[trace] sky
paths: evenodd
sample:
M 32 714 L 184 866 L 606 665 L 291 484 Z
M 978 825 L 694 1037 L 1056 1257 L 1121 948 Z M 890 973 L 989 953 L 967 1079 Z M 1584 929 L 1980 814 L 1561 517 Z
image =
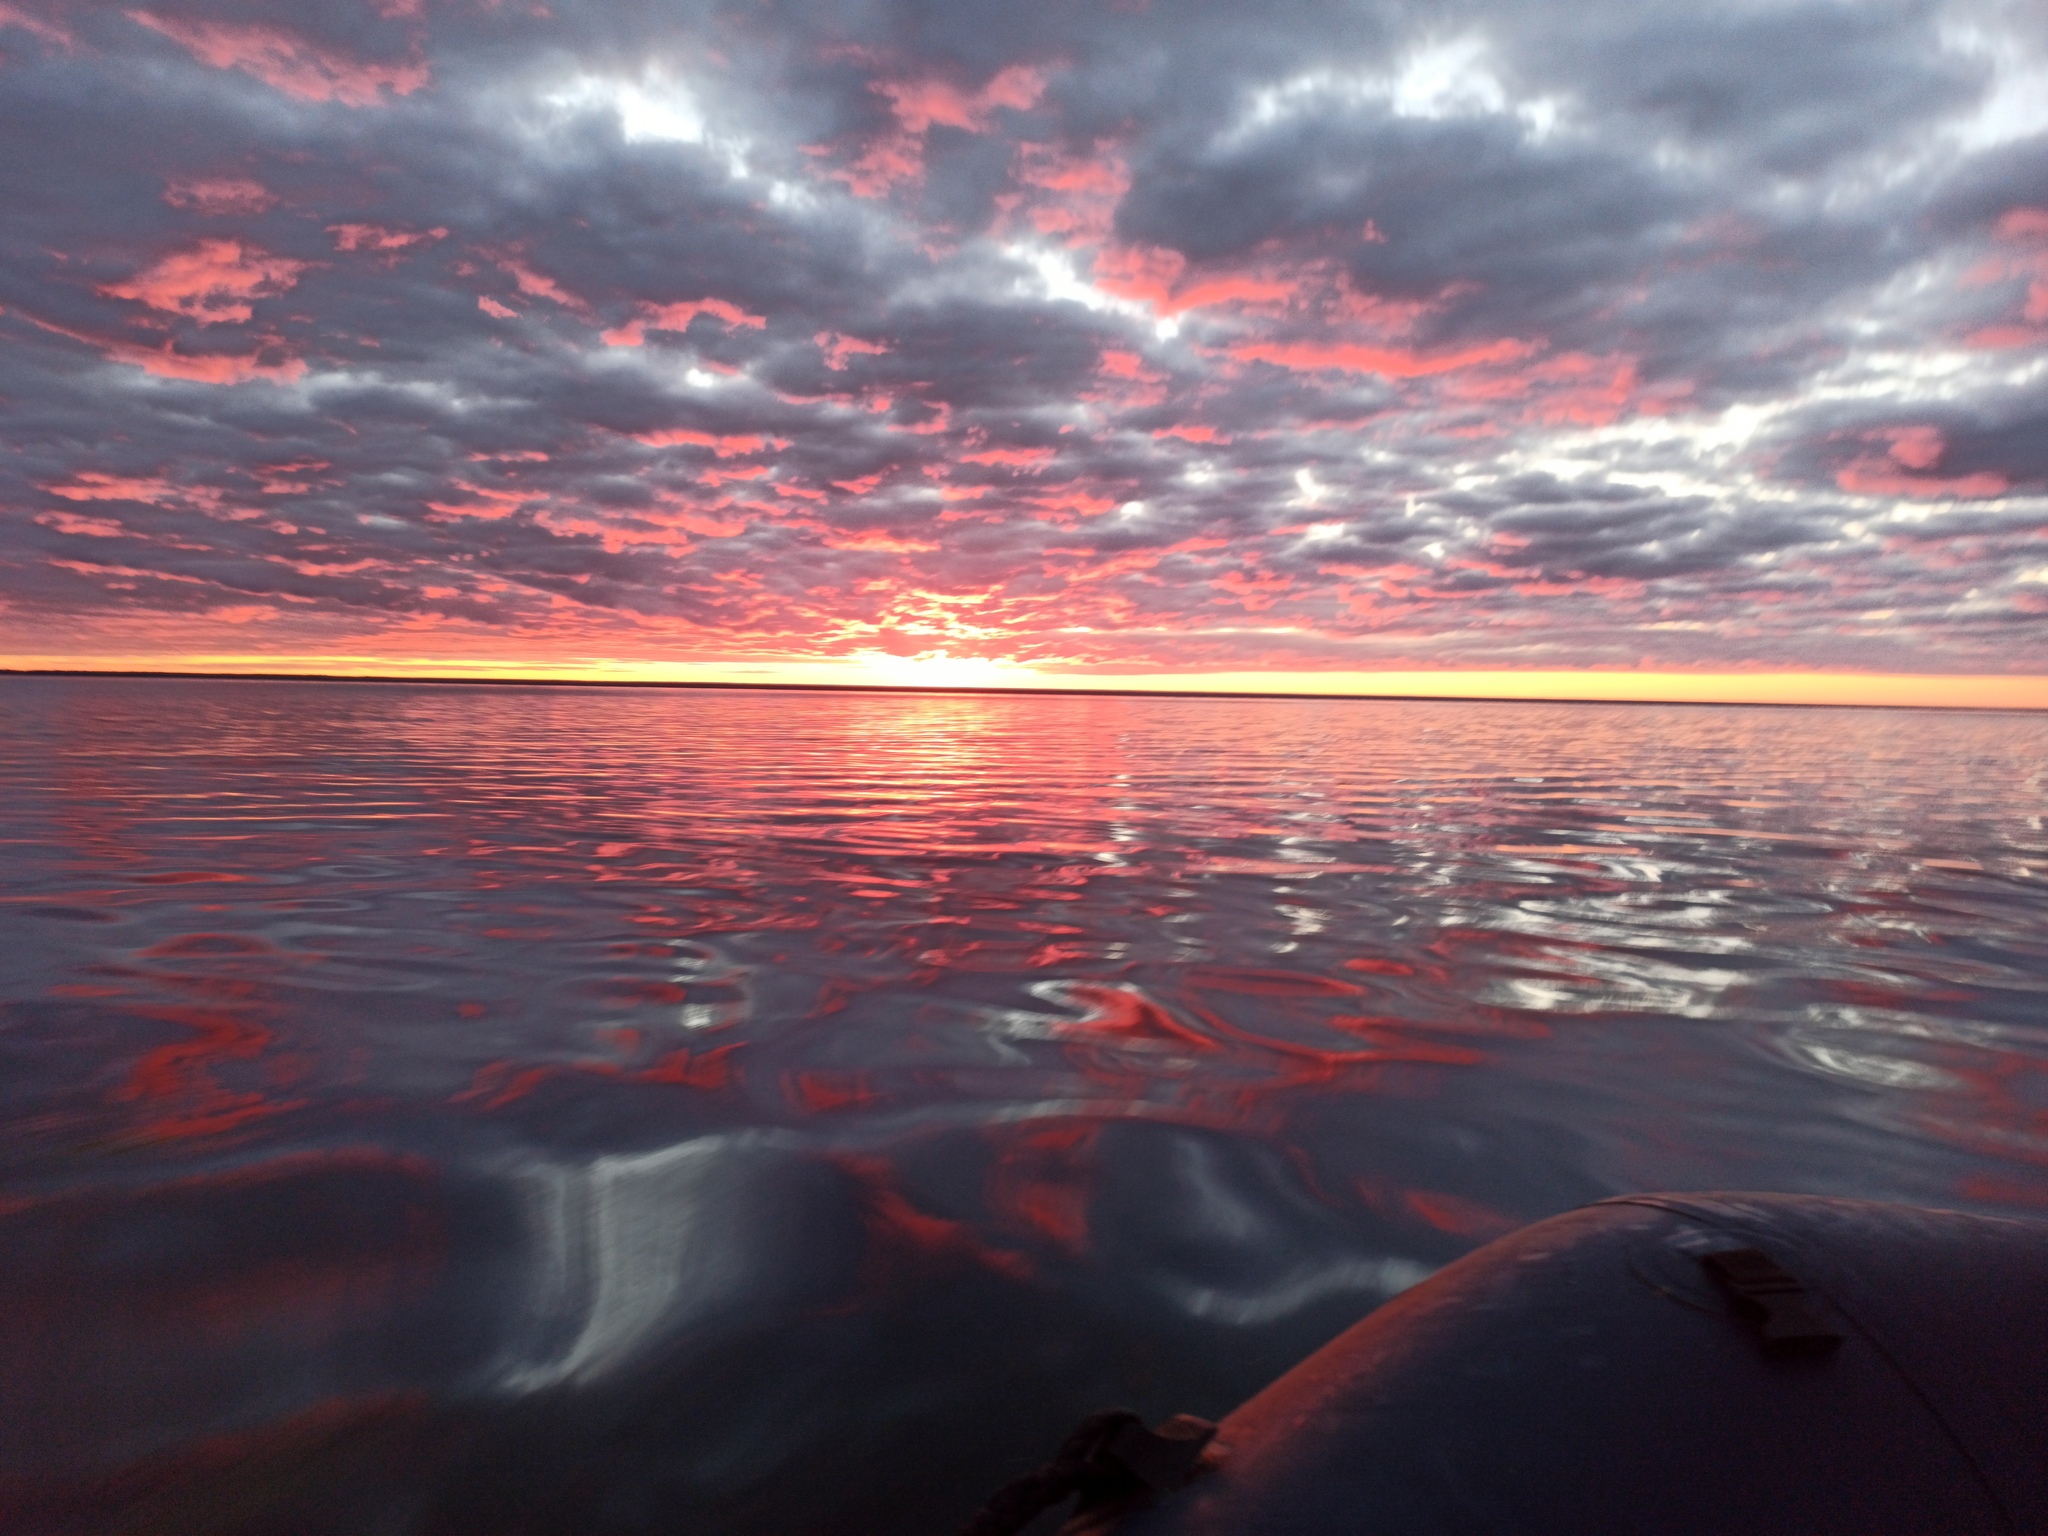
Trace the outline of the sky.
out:
M 1646 4 L 1642 0 L 1008 4 L 971 0 L 322 0 L 141 0 L 131 6 L 0 1 L 0 665 L 370 672 L 2048 703 L 2048 6 L 1995 0 Z

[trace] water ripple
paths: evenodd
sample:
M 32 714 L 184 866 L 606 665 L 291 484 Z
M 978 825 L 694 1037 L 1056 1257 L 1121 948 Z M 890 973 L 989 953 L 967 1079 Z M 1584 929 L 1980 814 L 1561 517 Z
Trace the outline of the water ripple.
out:
M 2048 723 L 2039 716 L 1538 705 L 649 692 L 0 679 L 0 1246 L 0 1521 L 17 1530 L 215 1531 L 228 1507 L 257 1527 L 415 1532 L 817 1529 L 810 1485 L 838 1477 L 883 1531 L 945 1530 L 1032 1445 L 1104 1401 L 1216 1414 L 1361 1312 L 1494 1234 L 1593 1197 L 1651 1187 L 1761 1186 L 2024 1212 L 2048 1208 Z

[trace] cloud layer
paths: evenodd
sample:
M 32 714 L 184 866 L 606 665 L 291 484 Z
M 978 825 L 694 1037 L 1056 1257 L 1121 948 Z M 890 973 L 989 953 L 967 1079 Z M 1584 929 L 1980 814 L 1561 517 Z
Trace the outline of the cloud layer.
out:
M 16 0 L 0 5 L 0 403 L 0 621 L 10 654 L 258 654 L 762 660 L 944 652 L 1074 671 L 1623 666 L 2039 673 L 2048 608 L 2048 21 L 2021 3 L 1548 4 L 998 5 L 900 0 L 640 7 L 511 0 L 164 3 L 128 10 Z

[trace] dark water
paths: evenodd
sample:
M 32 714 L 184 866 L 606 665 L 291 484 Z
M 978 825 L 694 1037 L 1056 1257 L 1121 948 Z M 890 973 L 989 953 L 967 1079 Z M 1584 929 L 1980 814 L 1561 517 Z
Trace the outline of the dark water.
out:
M 942 1532 L 1094 1406 L 1218 1413 L 1381 1300 L 1501 1230 L 1620 1190 L 1741 1187 L 1877 1196 L 2014 1213 L 2048 1206 L 2048 717 L 1839 711 L 774 694 L 0 679 L 0 1156 L 0 1523 L 12 1530 L 289 1533 Z

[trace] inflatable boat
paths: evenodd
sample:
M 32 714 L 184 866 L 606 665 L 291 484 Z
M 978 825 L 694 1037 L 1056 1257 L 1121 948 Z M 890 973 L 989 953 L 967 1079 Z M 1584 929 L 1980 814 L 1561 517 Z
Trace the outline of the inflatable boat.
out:
M 1060 1498 L 1081 1496 L 1064 1536 L 1650 1536 L 1917 1536 L 2048 1532 L 2048 1224 L 1886 1204 L 1771 1194 L 1659 1194 L 1616 1198 L 1544 1221 L 1481 1248 L 1386 1304 L 1214 1425 L 1184 1416 L 1150 1430 L 1129 1413 L 1097 1414 L 1035 1478 L 1011 1485 L 968 1530 L 981 1536 L 1019 1529 Z

